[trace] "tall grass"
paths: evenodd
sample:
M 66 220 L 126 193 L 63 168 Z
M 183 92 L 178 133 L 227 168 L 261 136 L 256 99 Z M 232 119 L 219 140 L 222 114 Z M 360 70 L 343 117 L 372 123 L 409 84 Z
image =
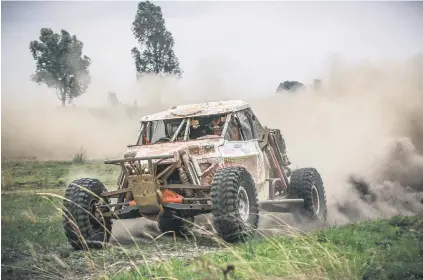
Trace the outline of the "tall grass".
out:
M 376 220 L 308 233 L 289 226 L 277 217 L 267 213 L 262 214 L 272 218 L 272 224 L 282 236 L 271 236 L 264 230 L 257 230 L 255 238 L 245 243 L 235 245 L 226 243 L 217 236 L 213 228 L 207 229 L 194 224 L 192 235 L 188 235 L 185 239 L 165 234 L 151 235 L 145 234 L 143 243 L 124 223 L 114 223 L 111 241 L 106 248 L 99 250 L 74 251 L 68 247 L 62 225 L 62 208 L 64 189 L 40 189 L 37 193 L 19 192 L 2 195 L 2 278 L 7 279 L 60 279 L 85 276 L 94 279 L 302 279 L 410 279 L 423 275 L 423 250 L 423 217 L 396 217 L 389 220 Z M 131 244 L 124 244 L 116 234 L 117 230 L 131 240 Z M 58 174 L 57 180 L 61 180 L 68 175 L 53 170 L 50 174 Z M 40 168 L 39 173 L 47 174 Z M 29 177 L 23 180 L 31 181 Z

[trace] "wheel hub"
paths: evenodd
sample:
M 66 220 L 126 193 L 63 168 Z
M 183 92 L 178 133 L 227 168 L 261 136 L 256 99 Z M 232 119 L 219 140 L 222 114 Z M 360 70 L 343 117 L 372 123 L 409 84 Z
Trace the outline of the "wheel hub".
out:
M 320 201 L 318 191 L 316 186 L 314 184 L 312 187 L 312 198 L 313 208 L 316 214 L 318 214 L 320 210 Z
M 237 196 L 238 204 L 238 212 L 241 219 L 241 220 L 245 221 L 248 219 L 249 215 L 249 201 L 247 193 L 244 187 L 240 185 Z
M 102 218 L 101 217 L 101 212 L 99 208 L 97 206 L 97 200 L 92 200 L 90 203 L 90 224 L 96 229 L 102 226 L 100 222 Z

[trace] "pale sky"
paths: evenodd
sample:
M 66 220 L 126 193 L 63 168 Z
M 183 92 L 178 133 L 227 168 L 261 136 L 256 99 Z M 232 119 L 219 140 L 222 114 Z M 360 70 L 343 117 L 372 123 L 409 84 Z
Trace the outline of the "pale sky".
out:
M 168 30 L 173 34 L 176 43 L 175 51 L 187 79 L 196 79 L 200 73 L 214 75 L 210 70 L 210 66 L 222 76 L 255 86 L 266 91 L 274 91 L 279 83 L 285 80 L 298 80 L 307 84 L 320 75 L 331 53 L 337 53 L 350 62 L 365 59 L 393 58 L 404 59 L 423 51 L 423 3 L 413 2 L 202 2 L 175 2 L 157 1 L 162 8 Z M 36 67 L 29 50 L 29 42 L 38 38 L 41 27 L 50 27 L 56 32 L 65 29 L 79 38 L 84 44 L 84 53 L 92 59 L 92 84 L 87 94 L 93 96 L 96 91 L 116 91 L 119 98 L 125 99 L 125 90 L 135 82 L 135 66 L 129 50 L 137 45 L 130 28 L 136 12 L 137 2 L 2 2 L 1 22 L 2 80 L 2 98 L 9 96 L 24 98 L 42 90 L 28 78 Z

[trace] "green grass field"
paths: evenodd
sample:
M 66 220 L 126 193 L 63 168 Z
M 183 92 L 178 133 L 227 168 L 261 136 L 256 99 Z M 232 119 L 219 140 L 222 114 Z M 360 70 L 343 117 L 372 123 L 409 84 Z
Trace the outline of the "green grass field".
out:
M 106 165 L 100 162 L 86 162 L 84 163 L 64 162 L 15 161 L 10 161 L 8 162 L 2 162 L 2 191 L 29 191 L 43 189 L 56 189 L 65 188 L 70 181 L 84 176 L 93 177 L 97 177 L 109 186 L 116 187 L 116 180 L 120 170 L 118 166 L 112 165 Z
M 369 221 L 315 232 L 276 237 L 258 237 L 249 243 L 231 246 L 209 238 L 199 238 L 195 240 L 171 239 L 159 239 L 150 242 L 121 245 L 114 243 L 105 249 L 86 252 L 74 252 L 68 248 L 61 224 L 61 199 L 57 197 L 63 194 L 65 185 L 71 180 L 83 176 L 94 176 L 102 180 L 109 188 L 113 188 L 120 168 L 93 162 L 82 164 L 77 164 L 70 162 L 2 162 L 2 278 L 7 279 L 61 279 L 86 277 L 96 279 L 225 279 L 224 269 L 234 267 L 227 275 L 227 279 L 423 279 L 423 216 L 396 217 L 386 220 Z M 52 195 L 40 195 L 40 193 L 49 193 Z
M 381 220 L 348 225 L 344 227 L 289 237 L 260 238 L 250 243 L 227 248 L 221 252 L 209 254 L 194 262 L 188 262 L 182 259 L 174 260 L 157 265 L 148 268 L 144 266 L 130 272 L 120 275 L 115 279 L 150 279 L 154 277 L 171 277 L 171 279 L 207 279 L 224 278 L 223 270 L 231 264 L 234 268 L 234 273 L 232 279 L 423 279 L 423 217 L 395 217 L 388 220 Z

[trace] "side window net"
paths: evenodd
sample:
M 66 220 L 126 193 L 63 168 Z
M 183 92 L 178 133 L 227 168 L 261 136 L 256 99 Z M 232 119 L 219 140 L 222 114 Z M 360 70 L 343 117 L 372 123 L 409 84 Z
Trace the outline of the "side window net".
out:
M 241 112 L 236 113 L 236 115 L 238 118 L 240 125 L 242 131 L 245 138 L 244 140 L 250 140 L 254 139 L 254 137 L 251 122 L 247 115 L 246 116 L 245 111 L 241 111 Z
M 261 139 L 263 138 L 264 130 L 262 126 L 255 115 L 253 113 L 251 109 L 252 108 L 250 108 L 245 111 L 248 118 L 251 120 L 253 133 L 253 137 L 256 139 Z

